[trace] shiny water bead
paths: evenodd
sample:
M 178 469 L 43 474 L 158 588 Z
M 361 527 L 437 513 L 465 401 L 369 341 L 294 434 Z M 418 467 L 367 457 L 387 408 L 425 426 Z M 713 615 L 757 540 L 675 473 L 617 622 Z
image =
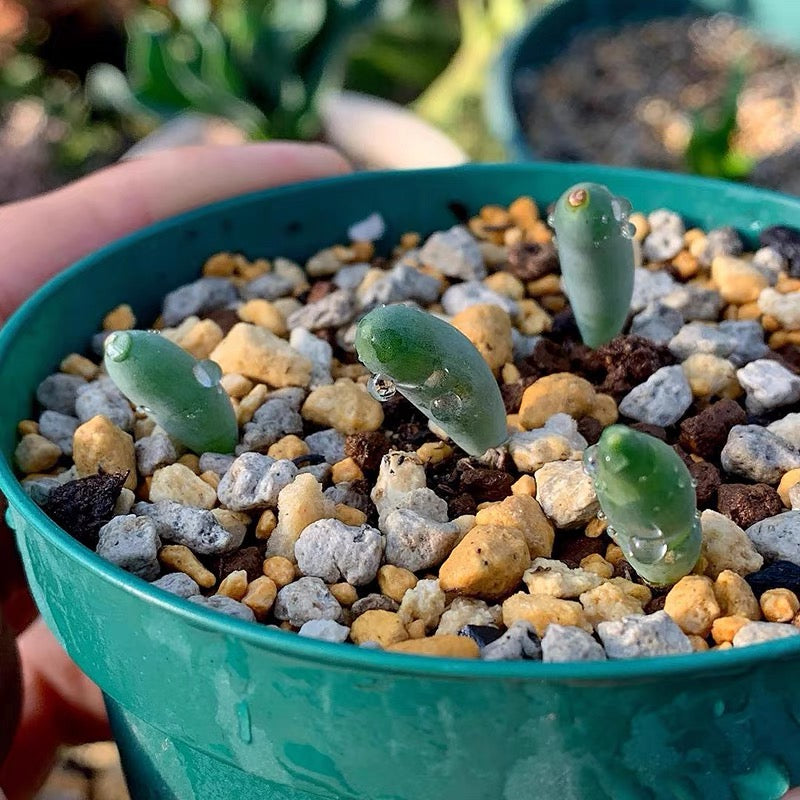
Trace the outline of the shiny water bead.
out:
M 105 341 L 104 364 L 110 378 L 135 406 L 146 409 L 165 431 L 198 454 L 206 452 L 231 453 L 238 440 L 238 426 L 229 397 L 220 385 L 222 373 L 217 363 L 208 360 L 198 361 L 180 347 L 156 332 L 137 330 L 113 332 Z
M 600 505 L 609 523 L 608 532 L 622 549 L 627 559 L 643 579 L 655 586 L 669 586 L 691 571 L 699 558 L 701 542 L 701 530 L 691 476 L 686 466 L 670 446 L 654 437 L 621 425 L 612 425 L 605 429 L 598 443 L 584 451 L 584 466 L 593 480 Z
M 481 455 L 488 449 L 499 446 L 507 439 L 505 410 L 499 388 L 487 364 L 472 343 L 457 329 L 445 321 L 418 309 L 402 305 L 391 305 L 375 309 L 365 316 L 358 325 L 355 344 L 360 360 L 377 376 L 373 379 L 371 391 L 377 399 L 387 399 L 397 390 L 452 438 L 454 442 L 471 455 Z
M 592 183 L 580 183 L 567 190 L 557 202 L 552 216 L 565 288 L 584 343 L 591 347 L 597 347 L 609 341 L 620 333 L 627 317 L 632 296 L 634 272 L 633 227 L 628 220 L 631 207 L 627 200 L 615 196 L 604 186 Z

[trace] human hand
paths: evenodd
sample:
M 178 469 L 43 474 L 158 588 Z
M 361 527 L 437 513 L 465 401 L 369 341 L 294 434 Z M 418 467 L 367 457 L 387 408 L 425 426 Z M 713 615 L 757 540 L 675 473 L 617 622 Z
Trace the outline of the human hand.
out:
M 259 189 L 346 172 L 350 168 L 338 154 L 323 146 L 282 143 L 272 143 L 230 147 L 200 147 L 161 152 L 115 166 L 50 194 L 0 208 L 0 235 L 3 241 L 3 261 L 0 267 L 0 325 L 31 292 L 66 266 L 102 245 L 155 221 L 213 201 Z M 9 753 L 0 770 L 0 785 L 11 800 L 30 798 L 47 775 L 58 746 L 107 738 L 108 730 L 100 692 L 70 660 L 40 620 L 31 624 L 36 612 L 25 587 L 22 570 L 8 529 L 0 527 L 0 611 L 11 633 L 17 634 L 24 694 L 20 722 Z M 17 682 L 8 634 L 3 659 L 3 622 L 0 618 L 0 724 L 10 724 Z M 0 728 L 0 761 L 5 739 Z

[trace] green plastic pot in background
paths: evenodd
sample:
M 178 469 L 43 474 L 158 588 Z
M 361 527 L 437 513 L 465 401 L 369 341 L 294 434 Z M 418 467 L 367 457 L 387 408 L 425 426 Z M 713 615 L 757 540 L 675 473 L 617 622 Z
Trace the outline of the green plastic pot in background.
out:
M 777 800 L 790 785 L 800 784 L 800 640 L 790 639 L 733 651 L 619 662 L 562 664 L 469 662 L 393 654 L 319 642 L 226 617 L 166 594 L 107 563 L 59 529 L 25 496 L 11 468 L 18 419 L 32 416 L 36 386 L 69 351 L 82 351 L 110 307 L 129 301 L 142 322 L 156 316 L 163 293 L 196 277 L 204 258 L 219 250 L 241 251 L 253 257 L 283 255 L 300 259 L 346 236 L 348 225 L 378 210 L 387 222 L 386 248 L 405 230 L 429 231 L 452 224 L 454 201 L 472 210 L 529 193 L 544 205 L 577 180 L 602 181 L 645 211 L 666 205 L 706 228 L 732 223 L 752 239 L 763 226 L 776 223 L 800 224 L 800 201 L 742 186 L 656 173 L 576 165 L 534 164 L 363 174 L 263 192 L 218 204 L 157 225 L 110 246 L 69 269 L 32 297 L 0 331 L 0 480 L 35 597 L 47 621 L 76 662 L 103 688 L 133 796 L 137 800 L 345 799 L 350 800 L 521 800 L 706 800 Z
M 769 40 L 795 50 L 800 50 L 800 3 L 795 0 L 555 0 L 536 16 L 503 49 L 489 77 L 484 106 L 490 128 L 504 146 L 509 159 L 522 161 L 536 158 L 536 154 L 528 141 L 517 95 L 517 83 L 520 78 L 543 67 L 563 52 L 574 37 L 581 32 L 603 27 L 616 28 L 627 23 L 640 22 L 656 18 L 692 14 L 705 15 L 721 12 L 734 13 Z

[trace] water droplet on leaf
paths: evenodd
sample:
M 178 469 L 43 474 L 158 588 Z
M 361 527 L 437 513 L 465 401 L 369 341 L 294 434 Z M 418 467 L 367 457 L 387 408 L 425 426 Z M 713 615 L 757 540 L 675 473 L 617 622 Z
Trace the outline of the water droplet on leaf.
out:
M 453 392 L 448 392 L 435 398 L 431 403 L 431 410 L 437 419 L 441 421 L 449 421 L 453 419 L 460 413 L 463 406 L 463 402 L 460 396 Z
M 193 367 L 192 371 L 195 378 L 201 386 L 209 388 L 219 384 L 222 376 L 222 371 L 218 364 L 208 359 L 199 362 Z
M 127 333 L 123 331 L 117 331 L 112 333 L 106 338 L 104 346 L 105 355 L 114 362 L 122 362 L 129 356 L 132 344 L 132 337 Z
M 368 390 L 371 396 L 380 402 L 385 402 L 392 398 L 397 393 L 396 385 L 392 379 L 383 374 L 376 374 L 371 377 L 367 385 Z

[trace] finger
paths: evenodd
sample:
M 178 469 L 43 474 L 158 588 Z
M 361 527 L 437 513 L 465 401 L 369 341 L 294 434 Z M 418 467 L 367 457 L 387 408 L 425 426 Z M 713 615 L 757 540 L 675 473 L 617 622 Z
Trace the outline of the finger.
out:
M 40 619 L 32 625 L 18 640 L 23 673 L 23 690 L 24 694 L 21 724 L 18 728 L 9 754 L 0 771 L 0 783 L 10 800 L 23 800 L 31 797 L 47 776 L 59 746 L 108 739 L 109 731 L 100 691 L 78 668 L 68 657 Z
M 320 145 L 275 142 L 228 147 L 192 147 L 160 152 L 147 157 L 122 163 L 44 196 L 0 208 L 0 239 L 3 243 L 5 269 L 0 277 L 0 323 L 35 289 L 67 265 L 106 243 L 150 223 L 216 200 L 264 188 L 342 173 L 350 169 L 344 159 L 331 149 Z

